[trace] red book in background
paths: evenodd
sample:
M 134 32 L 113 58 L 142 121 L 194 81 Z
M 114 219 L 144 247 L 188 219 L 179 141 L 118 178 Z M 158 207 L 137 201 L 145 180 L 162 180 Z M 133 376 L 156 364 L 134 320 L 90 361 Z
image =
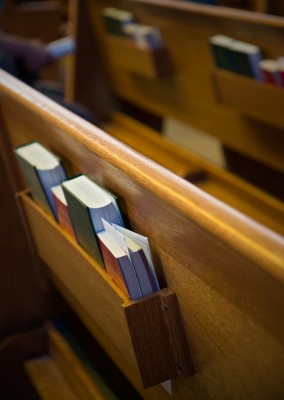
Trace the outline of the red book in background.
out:
M 100 231 L 102 232 L 97 233 L 100 247 L 105 265 L 106 270 L 108 274 L 127 296 L 131 299 L 137 299 L 142 297 L 142 294 L 137 275 L 136 274 L 135 269 L 130 259 L 124 250 L 113 239 L 109 233 L 105 231 Z
M 51 188 L 55 204 L 55 206 L 57 214 L 57 220 L 62 229 L 69 234 L 77 241 L 76 235 L 73 226 L 70 216 L 65 196 L 61 185 L 59 185 Z
M 262 60 L 259 64 L 259 66 L 265 82 L 273 84 L 279 86 L 281 86 L 281 77 L 278 62 L 275 60 L 269 59 L 265 59 L 267 60 Z
M 281 78 L 281 86 L 284 87 L 284 57 L 279 57 L 277 62 L 278 62 L 279 69 L 279 73 Z

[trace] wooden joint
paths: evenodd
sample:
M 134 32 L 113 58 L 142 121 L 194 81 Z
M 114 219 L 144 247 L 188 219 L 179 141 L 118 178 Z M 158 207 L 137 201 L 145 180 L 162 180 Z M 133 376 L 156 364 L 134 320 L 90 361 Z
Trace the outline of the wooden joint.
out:
M 186 336 L 178 304 L 177 298 L 174 292 L 169 289 L 163 289 L 155 294 L 140 300 L 127 303 L 123 305 L 141 377 L 142 381 L 145 388 L 155 385 L 178 376 L 187 377 L 193 375 L 193 368 Z

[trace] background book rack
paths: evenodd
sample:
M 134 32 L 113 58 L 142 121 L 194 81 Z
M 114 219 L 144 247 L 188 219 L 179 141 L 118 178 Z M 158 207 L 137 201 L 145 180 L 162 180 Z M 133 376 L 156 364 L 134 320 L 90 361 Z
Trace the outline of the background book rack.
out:
M 273 123 L 273 117 L 269 117 L 270 124 L 269 141 L 267 139 L 267 123 L 261 123 L 244 117 L 244 113 L 237 112 L 231 107 L 225 107 L 217 101 L 212 89 L 211 71 L 215 68 L 208 40 L 212 35 L 218 33 L 259 46 L 266 58 L 275 59 L 282 55 L 283 18 L 259 13 L 233 9 L 228 7 L 211 6 L 189 2 L 143 0 L 132 2 L 121 1 L 114 3 L 108 3 L 104 0 L 78 2 L 80 13 L 73 23 L 78 26 L 76 39 L 78 44 L 73 67 L 68 77 L 67 84 L 69 98 L 82 103 L 94 113 L 96 120 L 104 122 L 107 116 L 123 107 L 125 102 L 155 115 L 162 119 L 166 116 L 173 118 L 215 137 L 230 149 L 276 171 L 283 172 L 283 159 L 280 149 L 283 148 L 282 122 Z M 174 67 L 174 72 L 166 79 L 139 79 L 140 75 L 135 76 L 122 68 L 117 68 L 115 61 L 108 57 L 107 35 L 102 22 L 101 11 L 110 5 L 132 12 L 141 23 L 157 27 L 161 33 Z M 92 54 L 92 59 L 87 61 L 86 54 Z M 147 126 L 148 118 L 144 117 L 142 122 Z M 273 114 L 272 103 L 267 109 Z M 97 88 L 101 88 L 102 81 L 104 85 L 99 94 Z M 131 116 L 131 110 L 122 109 Z M 86 75 L 88 80 L 81 79 Z
M 134 45 L 130 39 L 117 37 L 113 35 L 108 34 L 105 39 L 106 45 L 106 51 L 110 61 L 110 63 L 120 70 L 150 79 L 157 79 L 169 76 L 173 73 L 173 66 L 167 49 L 164 47 L 156 49 L 140 48 Z
M 18 195 L 24 210 L 39 257 L 45 262 L 55 279 L 61 282 L 87 311 L 100 327 L 123 351 L 133 361 L 136 355 L 137 362 L 144 387 L 150 387 L 169 379 L 179 376 L 187 377 L 193 374 L 189 350 L 176 296 L 174 292 L 169 289 L 163 289 L 151 296 L 135 301 L 130 301 L 107 275 L 105 271 L 71 238 L 32 200 L 27 191 Z M 135 353 L 134 357 L 131 342 Z
M 284 92 L 283 88 L 278 87 L 271 84 L 263 83 L 257 81 L 250 78 L 245 77 L 229 72 L 221 70 L 216 70 L 212 72 L 213 85 L 216 97 L 219 103 L 229 106 L 242 113 L 255 119 L 283 129 L 284 127 L 284 117 L 283 108 Z

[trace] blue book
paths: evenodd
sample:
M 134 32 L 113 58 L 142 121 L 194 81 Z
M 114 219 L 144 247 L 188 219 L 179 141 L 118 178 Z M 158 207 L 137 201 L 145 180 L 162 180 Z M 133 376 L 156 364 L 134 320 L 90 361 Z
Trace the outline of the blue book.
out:
M 113 238 L 125 251 L 131 261 L 136 272 L 143 296 L 149 295 L 155 291 L 160 289 L 154 266 L 152 260 L 149 244 L 147 237 L 141 235 L 123 227 L 112 224 L 112 226 L 104 222 L 105 229 L 111 234 Z
M 114 239 L 110 233 L 106 231 L 101 231 L 103 232 L 98 233 L 98 237 L 102 254 L 104 259 L 106 270 L 109 275 L 125 294 L 131 299 L 137 299 L 142 297 L 142 293 L 141 289 L 136 272 L 132 262 L 128 255 L 124 250 Z
M 219 34 L 216 35 L 212 36 L 209 38 L 209 42 L 215 63 L 215 65 L 219 68 L 228 70 L 232 71 L 232 67 L 233 63 L 231 48 L 235 40 L 227 36 Z
M 60 184 L 66 177 L 66 172 L 58 157 L 52 153 L 39 143 L 35 142 L 31 142 L 18 147 L 14 150 L 20 166 L 29 188 L 34 199 L 45 211 L 53 215 L 57 220 L 57 215 L 55 203 L 51 188 Z
M 231 59 L 233 60 L 232 68 L 234 72 L 261 81 L 263 80 L 263 76 L 260 69 L 260 62 L 263 58 L 262 53 L 259 47 L 255 45 L 249 43 L 238 41 L 234 41 L 231 47 L 231 51 L 232 55 Z

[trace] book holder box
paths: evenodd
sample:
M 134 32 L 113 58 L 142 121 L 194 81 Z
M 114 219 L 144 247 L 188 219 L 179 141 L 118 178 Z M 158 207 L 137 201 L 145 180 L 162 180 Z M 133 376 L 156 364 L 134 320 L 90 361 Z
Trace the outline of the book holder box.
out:
M 138 301 L 130 301 L 108 276 L 105 272 L 59 225 L 34 202 L 27 191 L 19 194 L 20 204 L 24 211 L 37 253 L 47 266 L 55 284 L 63 295 L 87 325 L 93 332 L 98 329 L 104 332 L 106 337 L 116 344 L 125 358 L 138 368 L 144 388 L 149 387 L 178 376 L 187 377 L 193 374 L 193 370 L 186 337 L 176 296 L 174 292 L 167 288 L 159 291 Z
M 119 70 L 152 80 L 171 76 L 173 72 L 173 67 L 171 59 L 167 49 L 164 47 L 156 49 L 145 49 L 135 46 L 130 39 L 115 36 L 110 34 L 105 34 L 106 51 L 110 65 L 114 65 Z

